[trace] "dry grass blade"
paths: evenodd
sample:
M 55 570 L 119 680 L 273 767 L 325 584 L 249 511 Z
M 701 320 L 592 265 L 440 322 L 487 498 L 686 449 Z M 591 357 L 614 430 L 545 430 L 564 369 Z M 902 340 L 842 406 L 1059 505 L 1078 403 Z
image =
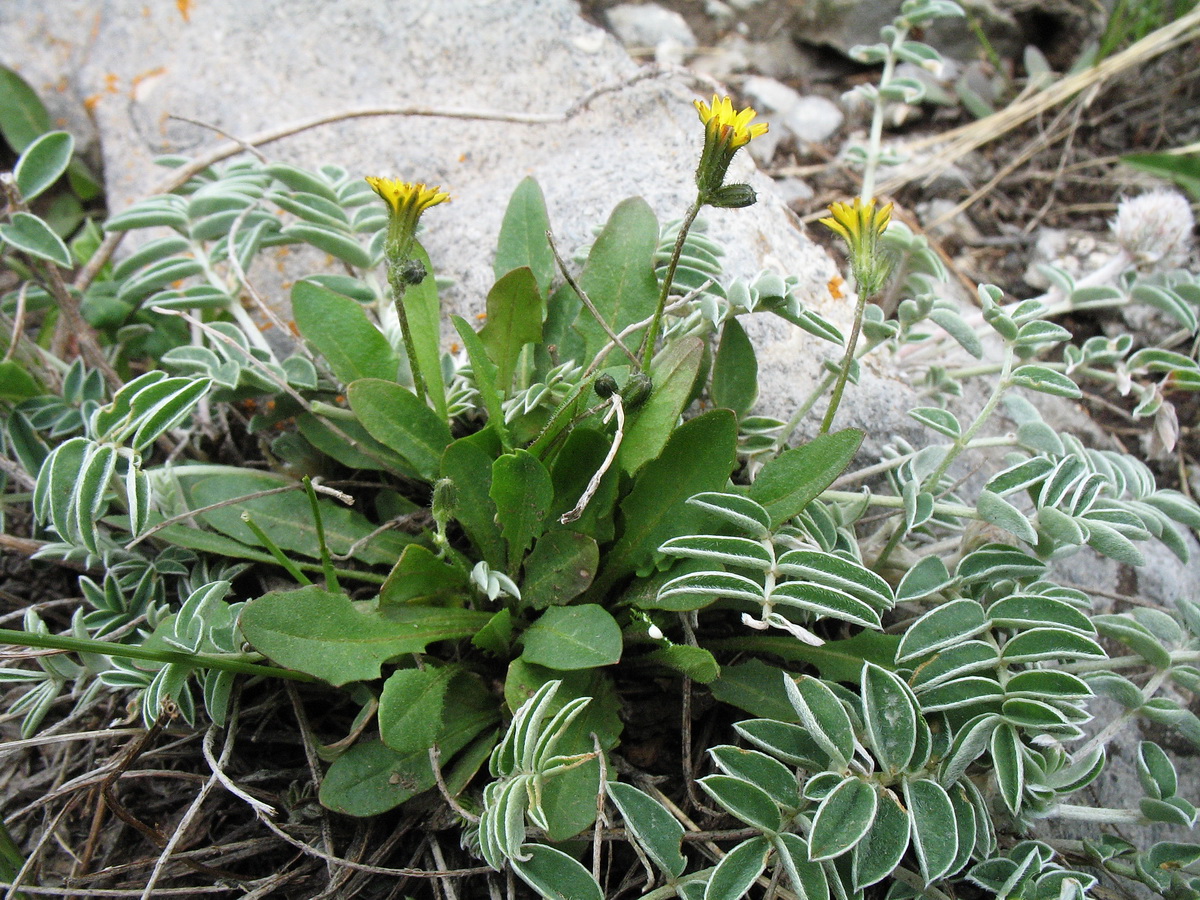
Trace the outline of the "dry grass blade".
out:
M 905 167 L 902 173 L 881 183 L 877 193 L 884 196 L 892 194 L 906 184 L 941 171 L 974 150 L 997 139 L 1033 118 L 1081 93 L 1127 71 L 1143 66 L 1152 59 L 1200 35 L 1200 7 L 1190 13 L 1155 31 L 1125 50 L 1104 60 L 1095 66 L 1065 78 L 1042 91 L 978 121 L 913 143 L 908 150 L 940 145 L 940 149 L 927 160 Z

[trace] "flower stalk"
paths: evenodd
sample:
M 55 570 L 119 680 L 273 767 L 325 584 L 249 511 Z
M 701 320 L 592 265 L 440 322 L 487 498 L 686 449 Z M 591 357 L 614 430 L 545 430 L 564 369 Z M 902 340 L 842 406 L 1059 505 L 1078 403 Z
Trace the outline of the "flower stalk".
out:
M 866 304 L 881 292 L 891 272 L 892 260 L 880 250 L 879 239 L 890 223 L 892 203 L 878 209 L 874 200 L 865 201 L 856 197 L 852 204 L 831 203 L 829 216 L 819 221 L 842 238 L 849 249 L 851 271 L 856 282 L 857 297 L 852 327 L 828 409 L 821 424 L 820 433 L 827 433 L 832 427 L 854 359 Z
M 416 229 L 421 215 L 428 208 L 450 200 L 450 196 L 438 187 L 428 187 L 423 183 L 412 183 L 377 177 L 367 176 L 365 180 L 389 206 L 389 221 L 384 253 L 387 265 L 387 275 L 417 395 L 426 400 L 432 399 L 417 356 L 404 300 L 408 287 L 420 284 L 428 274 L 423 263 L 413 255 Z
M 736 111 L 729 96 L 721 98 L 714 93 L 711 104 L 697 99 L 694 104 L 705 129 L 705 140 L 696 172 L 697 197 L 684 216 L 663 280 L 655 312 L 640 349 L 642 373 L 648 372 L 662 325 L 662 319 L 678 265 L 690 228 L 704 205 L 719 208 L 740 208 L 752 205 L 757 201 L 757 195 L 750 185 L 742 183 L 726 184 L 725 180 L 730 164 L 739 149 L 768 131 L 768 123 L 750 124 L 758 114 L 751 106 Z

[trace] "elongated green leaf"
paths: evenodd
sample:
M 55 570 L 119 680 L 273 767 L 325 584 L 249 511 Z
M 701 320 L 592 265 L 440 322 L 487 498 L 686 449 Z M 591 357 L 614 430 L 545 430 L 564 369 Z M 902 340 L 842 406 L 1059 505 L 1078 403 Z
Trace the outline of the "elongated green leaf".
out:
M 782 822 L 780 811 L 771 797 L 765 790 L 741 778 L 728 775 L 711 775 L 699 780 L 701 787 L 723 808 L 744 822 L 765 832 L 779 832 Z
M 169 378 L 159 382 L 146 390 L 140 392 L 132 399 L 132 426 L 136 428 L 129 442 L 134 450 L 142 452 L 163 434 L 183 421 L 211 388 L 213 383 L 209 378 Z
M 9 223 L 0 225 L 0 241 L 4 241 L 14 248 L 35 257 L 54 263 L 63 268 L 71 268 L 71 255 L 65 244 L 41 218 L 26 212 L 14 212 Z
M 809 861 L 809 850 L 807 842 L 801 836 L 791 833 L 784 833 L 774 837 L 773 841 L 780 861 L 786 871 L 794 893 L 802 900 L 829 900 L 830 894 L 829 886 L 823 865 Z
M 856 890 L 861 890 L 882 880 L 893 872 L 900 862 L 909 845 L 910 833 L 910 819 L 909 814 L 893 791 L 885 788 L 880 788 L 878 806 L 875 818 L 868 832 L 854 850 L 854 886 Z
M 998 715 L 984 715 L 973 718 L 958 730 L 952 743 L 950 751 L 944 759 L 939 780 L 943 786 L 948 787 L 957 783 L 970 765 L 989 749 L 993 732 L 1001 720 Z
M 667 809 L 648 795 L 635 787 L 619 782 L 612 782 L 607 785 L 608 796 L 619 810 L 625 826 L 652 860 L 669 876 L 677 878 L 682 874 L 686 866 L 686 860 L 681 852 L 681 842 L 684 831 L 683 827 Z
M 82 468 L 95 449 L 96 444 L 80 436 L 65 442 L 55 449 L 40 471 L 34 497 L 34 505 L 40 520 L 49 522 L 64 540 L 70 541 L 74 536 L 74 520 L 73 513 L 77 500 L 76 488 Z
M 919 665 L 911 680 L 912 685 L 918 693 L 948 680 L 956 679 L 969 674 L 995 669 L 999 659 L 999 651 L 992 643 L 981 640 L 966 640 L 943 649 Z
M 442 419 L 410 391 L 394 382 L 370 377 L 353 382 L 348 388 L 347 393 L 351 408 L 371 435 L 410 462 L 423 478 L 431 482 L 437 479 L 443 453 L 451 441 L 450 430 Z
M 377 815 L 398 806 L 417 794 L 433 787 L 436 782 L 427 751 L 415 751 L 405 754 L 398 753 L 377 740 L 369 739 L 357 743 L 335 760 L 322 780 L 319 797 L 323 807 L 345 815 L 364 817 Z
M 523 449 L 517 449 L 513 453 L 500 456 L 492 466 L 490 496 L 496 507 L 496 520 L 507 543 L 510 570 L 514 571 L 532 542 L 543 533 L 546 517 L 554 498 L 554 489 L 550 473 L 536 456 Z
M 710 749 L 710 754 L 717 765 L 724 773 L 752 784 L 764 792 L 774 803 L 794 809 L 800 806 L 796 773 L 774 758 L 758 751 L 734 746 L 724 745 Z
M 765 509 L 759 504 L 745 495 L 732 493 L 714 492 L 702 492 L 688 499 L 688 503 L 705 510 L 733 525 L 738 529 L 753 538 L 762 539 L 767 537 L 771 530 L 770 518 Z
M 249 546 L 262 546 L 260 540 L 242 519 L 242 511 L 248 512 L 259 527 L 283 550 L 301 553 L 316 559 L 320 554 L 311 506 L 303 491 L 296 490 L 259 497 L 200 513 L 200 518 L 212 528 Z M 231 468 L 228 474 L 205 477 L 191 485 L 189 493 L 195 507 L 203 507 L 294 484 L 283 478 Z M 364 515 L 333 501 L 320 498 L 319 503 L 327 545 L 333 554 L 348 553 L 353 545 L 369 537 L 377 528 Z M 356 558 L 373 565 L 392 563 L 412 539 L 395 532 L 383 532 L 353 551 Z
M 625 525 L 624 530 L 608 554 L 607 564 L 586 597 L 602 597 L 615 582 L 640 568 L 652 565 L 658 547 L 674 536 L 696 532 L 695 524 L 699 513 L 686 507 L 687 499 L 697 493 L 722 489 L 725 485 L 736 460 L 736 419 L 728 410 L 713 410 L 687 422 L 674 431 L 661 455 L 641 469 L 630 492 L 620 506 Z
M 620 629 L 612 615 L 599 606 L 587 604 L 579 606 L 551 607 L 525 632 L 522 658 L 531 663 L 558 670 L 570 670 L 590 668 L 617 663 L 621 657 L 622 643 Z
M 630 412 L 624 439 L 617 457 L 621 470 L 633 474 L 647 462 L 660 454 L 691 397 L 692 390 L 704 358 L 705 345 L 697 338 L 685 338 L 669 345 L 655 358 L 650 374 L 653 384 L 652 394 L 640 406 Z
M 1004 690 L 995 679 L 978 676 L 968 676 L 942 682 L 933 687 L 920 689 L 918 693 L 921 709 L 926 713 L 972 707 L 971 712 L 995 711 L 1005 696 Z
M 837 432 L 821 435 L 801 447 L 789 449 L 764 465 L 751 487 L 749 496 L 767 509 L 770 515 L 772 528 L 776 528 L 799 513 L 840 475 L 853 458 L 865 435 L 859 429 L 844 429 Z
M 463 438 L 452 443 L 445 449 L 441 462 L 441 474 L 453 482 L 457 496 L 455 517 L 482 557 L 491 568 L 504 570 L 506 557 L 505 543 L 496 520 L 496 507 L 490 495 L 493 460 L 473 438 Z
M 35 90 L 14 70 L 6 66 L 0 66 L 0 134 L 12 149 L 18 153 L 24 151 L 34 140 L 52 129 L 53 125 L 50 116 Z
M 294 222 L 282 228 L 280 233 L 284 237 L 307 243 L 323 251 L 352 266 L 365 268 L 371 265 L 371 256 L 358 241 L 341 230 L 326 225 L 309 222 Z
M 1058 628 L 1035 628 L 1017 635 L 1007 642 L 1002 651 L 1002 659 L 1009 664 L 1038 662 L 1059 659 L 1105 658 L 1106 654 L 1095 641 L 1083 635 Z
M 539 185 L 533 177 L 529 176 L 520 182 L 510 198 L 501 227 L 494 264 L 494 275 L 497 280 L 511 271 L 524 266 L 530 268 L 535 277 L 542 297 L 548 296 L 555 270 L 555 263 L 547 236 L 550 225 L 544 197 Z
M 506 450 L 512 450 L 512 445 L 501 402 L 501 391 L 498 386 L 497 368 L 488 357 L 486 349 L 478 334 L 465 319 L 457 315 L 452 315 L 451 320 L 462 341 L 470 360 L 476 386 L 488 415 L 488 422 L 500 438 Z
M 878 803 L 878 797 L 873 787 L 861 779 L 851 776 L 845 778 L 821 803 L 817 811 L 809 839 L 811 860 L 818 861 L 832 859 L 850 850 L 867 834 L 875 819 Z
M 711 571 L 703 571 L 684 574 L 668 581 L 660 590 L 656 599 L 656 606 L 680 610 L 700 608 L 719 598 L 738 599 L 750 602 L 763 602 L 763 587 L 753 580 L 740 574 Z
M 714 365 L 710 392 L 714 405 L 731 409 L 740 416 L 746 416 L 757 398 L 758 388 L 758 368 L 753 346 L 737 318 L 728 318 L 723 326 Z
M 925 883 L 929 884 L 941 877 L 950 869 L 958 853 L 957 836 L 957 825 L 953 806 L 948 795 L 936 782 L 924 778 L 904 783 L 905 798 L 912 824 L 912 842 Z
M 743 662 L 723 666 L 719 678 L 709 686 L 714 697 L 721 702 L 734 706 L 756 716 L 768 717 L 783 722 L 793 722 L 797 720 L 797 714 L 790 704 L 783 681 L 784 673 L 774 666 L 770 666 L 758 659 L 750 659 Z
M 909 410 L 908 415 L 914 419 L 941 434 L 956 440 L 961 433 L 961 426 L 954 414 L 944 409 L 933 407 L 921 407 Z
M 735 730 L 750 743 L 787 762 L 810 769 L 821 770 L 830 764 L 830 757 L 815 741 L 805 726 L 771 719 L 754 719 L 735 724 Z
M 911 692 L 897 676 L 878 666 L 867 664 L 863 670 L 861 690 L 866 741 L 885 771 L 894 773 L 904 770 L 908 765 L 916 748 L 917 736 L 916 720 L 919 714 L 917 703 Z
M 990 747 L 995 776 L 1005 805 L 1014 815 L 1020 811 L 1024 786 L 1024 759 L 1017 730 L 1011 725 L 1001 723 L 991 734 Z
M 988 609 L 988 617 L 994 626 L 1024 629 L 1038 627 L 1053 626 L 1085 634 L 1095 634 L 1096 626 L 1091 618 L 1079 609 L 1067 602 L 1053 597 L 1031 594 L 1014 594 L 996 601 Z
M 811 583 L 797 582 L 785 582 L 776 586 L 770 596 L 771 602 L 807 611 L 817 615 L 836 618 L 870 628 L 879 628 L 881 624 L 878 611 L 859 600 L 840 590 Z
M 657 304 L 658 286 L 653 259 L 658 244 L 659 230 L 656 217 L 646 201 L 639 197 L 632 197 L 619 203 L 592 247 L 579 281 L 580 286 L 592 300 L 599 313 L 614 331 L 619 332 L 627 326 L 651 317 Z M 580 361 L 589 362 L 610 339 L 588 310 L 582 309 L 573 327 L 584 341 Z M 624 339 L 635 351 L 642 332 L 636 332 Z
M 763 542 L 742 537 L 710 535 L 706 536 L 680 536 L 664 543 L 659 550 L 670 555 L 699 559 L 719 564 L 725 564 L 767 571 L 775 566 L 774 554 L 769 546 L 765 546 Z
M 603 900 L 603 895 L 600 887 L 587 869 L 577 860 L 563 852 L 543 844 L 522 844 L 521 855 L 526 858 L 515 857 L 509 860 L 516 874 L 544 897 L 554 900 Z
M 1082 700 L 1092 696 L 1093 692 L 1086 682 L 1076 676 L 1066 672 L 1047 669 L 1033 669 L 1011 675 L 1005 684 L 1005 696 L 1025 696 L 1044 699 L 1051 698 L 1067 700 Z
M 74 487 L 75 497 L 73 512 L 76 526 L 71 530 L 91 553 L 99 553 L 99 537 L 97 525 L 106 506 L 105 495 L 116 466 L 117 458 L 116 448 L 111 445 L 94 445 L 89 450 L 79 473 L 79 480 Z
M 745 841 L 730 851 L 718 865 L 710 878 L 704 894 L 704 900 L 739 900 L 744 897 L 765 868 L 767 855 L 770 850 L 770 843 L 766 837 L 758 836 Z
M 532 271 L 527 267 L 521 266 L 500 277 L 490 290 L 486 301 L 487 321 L 478 336 L 497 370 L 496 388 L 507 397 L 519 356 L 527 344 L 540 342 L 542 338 L 542 324 L 545 317 L 545 303 Z
M 956 644 L 973 637 L 987 629 L 990 620 L 977 600 L 959 599 L 933 608 L 910 625 L 901 639 L 896 658 L 897 663 L 903 663 Z
M 372 378 L 395 382 L 399 368 L 398 356 L 379 329 L 369 321 L 363 308 L 357 301 L 309 280 L 300 280 L 292 287 L 291 298 L 294 318 L 302 336 L 316 347 L 340 381 L 347 385 L 361 378 Z
M 73 152 L 74 140 L 68 132 L 55 131 L 41 135 L 22 152 L 13 172 L 17 188 L 25 202 L 29 202 L 49 188 L 66 170 Z
M 1026 516 L 1013 505 L 992 491 L 984 490 L 979 495 L 976 505 L 978 513 L 985 521 L 1004 529 L 1030 544 L 1037 544 L 1037 533 Z
M 1071 378 L 1057 371 L 1038 365 L 1022 365 L 1012 372 L 1010 379 L 1012 384 L 1050 395 L 1078 399 L 1081 395 L 1081 391 Z
M 648 664 L 660 666 L 680 672 L 700 684 L 710 684 L 720 675 L 721 669 L 712 653 L 704 648 L 681 644 L 669 644 L 658 648 L 643 656 L 641 660 Z
M 598 471 L 611 447 L 610 437 L 596 430 L 582 426 L 572 429 L 552 466 L 552 478 L 556 489 L 551 518 L 558 519 L 566 512 L 574 509 L 586 490 L 594 473 Z M 620 472 L 613 466 L 601 478 L 595 491 L 580 517 L 569 525 L 572 530 L 590 536 L 601 544 L 611 541 L 615 533 L 614 510 L 618 495 Z
M 419 284 L 409 286 L 405 292 L 403 300 L 416 357 L 416 362 L 424 378 L 431 397 L 433 408 L 443 422 L 448 422 L 444 380 L 442 375 L 440 341 L 441 311 L 434 269 L 426 251 L 418 242 L 414 242 L 412 251 L 413 257 L 424 265 L 427 275 Z
M 430 642 L 466 638 L 487 623 L 491 613 L 449 608 L 407 607 L 393 609 L 386 615 L 360 610 L 343 594 L 330 593 L 314 585 L 291 591 L 271 592 L 247 603 L 238 622 L 248 641 L 258 650 L 281 665 L 313 675 L 335 685 L 378 678 L 382 663 L 401 654 L 422 652 Z
M 835 693 L 819 679 L 803 675 L 796 679 L 786 676 L 784 683 L 790 702 L 798 715 L 800 721 L 823 752 L 841 765 L 845 765 L 853 757 L 855 742 L 853 727 L 848 713 Z
M 798 549 L 786 552 L 779 559 L 777 570 L 780 574 L 826 586 L 849 594 L 881 610 L 890 609 L 895 601 L 890 585 L 882 577 L 858 563 L 833 554 L 818 550 Z

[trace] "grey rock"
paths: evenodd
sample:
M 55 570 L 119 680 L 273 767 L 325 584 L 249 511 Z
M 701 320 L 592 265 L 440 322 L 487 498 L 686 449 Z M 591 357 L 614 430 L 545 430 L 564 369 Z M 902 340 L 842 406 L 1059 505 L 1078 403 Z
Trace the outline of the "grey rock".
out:
M 656 48 L 665 42 L 670 42 L 685 48 L 694 48 L 697 42 L 688 24 L 680 14 L 653 3 L 645 4 L 620 4 L 609 9 L 606 14 L 607 22 L 622 44 L 628 48 Z
M 786 114 L 783 121 L 784 126 L 801 141 L 809 143 L 821 143 L 831 138 L 844 122 L 844 115 L 837 105 L 824 97 L 816 96 L 804 96 Z
M 741 89 L 755 107 L 774 125 L 780 126 L 799 141 L 810 143 L 818 143 L 828 139 L 841 125 L 844 117 L 837 105 L 822 97 L 814 96 L 803 96 L 792 88 L 772 78 L 753 76 L 746 79 Z M 775 141 L 783 136 L 776 132 Z

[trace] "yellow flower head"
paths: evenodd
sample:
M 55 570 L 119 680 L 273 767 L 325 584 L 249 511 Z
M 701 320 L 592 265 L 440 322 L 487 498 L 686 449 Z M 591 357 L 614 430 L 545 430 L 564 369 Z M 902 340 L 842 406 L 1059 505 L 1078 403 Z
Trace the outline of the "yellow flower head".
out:
M 433 206 L 450 200 L 450 195 L 441 191 L 440 187 L 429 188 L 423 183 L 411 183 L 368 175 L 365 179 L 376 193 L 387 202 L 393 214 L 399 215 L 406 210 L 415 210 L 418 216 L 425 210 Z
M 836 202 L 830 205 L 831 216 L 818 220 L 842 238 L 849 248 L 851 269 L 855 277 L 860 294 L 870 297 L 881 290 L 891 270 L 891 259 L 878 248 L 878 241 L 890 223 L 892 203 L 878 209 L 874 199 L 864 203 L 861 198 L 855 198 L 852 204 Z
M 852 251 L 858 246 L 868 241 L 873 242 L 886 230 L 891 218 L 892 204 L 888 204 L 881 209 L 876 209 L 875 200 L 864 203 L 857 196 L 851 204 L 836 202 L 830 205 L 831 216 L 818 220 L 844 239 L 850 246 Z
M 768 123 L 749 124 L 758 114 L 751 106 L 736 112 L 729 97 L 720 98 L 714 93 L 711 106 L 700 100 L 695 100 L 694 104 L 707 131 L 713 132 L 719 138 L 727 141 L 730 149 L 735 150 L 746 144 L 751 140 L 767 132 L 769 127 Z
M 757 114 L 751 106 L 736 112 L 729 97 L 721 98 L 714 94 L 711 105 L 697 99 L 694 104 L 705 127 L 705 141 L 696 175 L 701 203 L 723 208 L 733 208 L 750 205 L 755 201 L 754 191 L 747 185 L 725 185 L 726 173 L 738 149 L 768 131 L 768 123 L 750 124 Z
M 403 273 L 406 280 L 417 283 L 424 272 L 411 271 L 411 253 L 419 218 L 426 209 L 450 200 L 450 196 L 438 187 L 429 188 L 423 183 L 411 183 L 368 175 L 365 179 L 371 187 L 389 206 L 389 223 L 385 252 L 389 265 L 389 271 Z

